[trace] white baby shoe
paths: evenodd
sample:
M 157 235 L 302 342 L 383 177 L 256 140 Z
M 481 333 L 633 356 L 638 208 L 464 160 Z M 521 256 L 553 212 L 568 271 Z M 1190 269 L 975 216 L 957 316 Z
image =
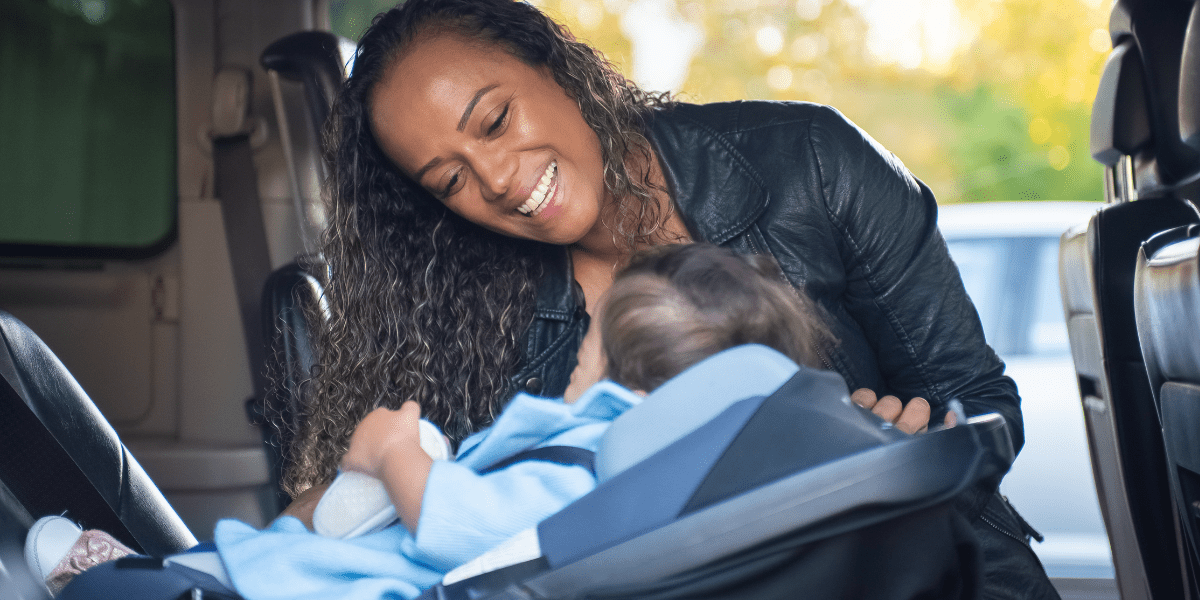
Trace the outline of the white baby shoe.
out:
M 397 520 L 396 512 L 385 487 L 381 481 L 366 474 L 350 471 L 340 472 L 323 495 L 313 514 L 313 527 L 315 532 L 323 536 L 342 539 L 356 537 L 381 530 Z M 420 445 L 433 460 L 448 460 L 452 458 L 449 443 L 436 426 L 423 418 L 419 421 Z
M 95 565 L 134 554 L 132 550 L 109 534 L 99 530 L 84 530 L 71 520 L 61 516 L 49 516 L 41 518 L 33 524 L 27 535 L 24 550 L 25 560 L 31 571 L 43 581 L 51 595 L 56 595 L 78 574 Z

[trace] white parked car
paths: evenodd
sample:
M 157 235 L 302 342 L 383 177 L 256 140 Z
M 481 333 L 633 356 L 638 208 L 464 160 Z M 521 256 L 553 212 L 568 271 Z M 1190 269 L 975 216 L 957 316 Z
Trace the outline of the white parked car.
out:
M 1092 579 L 1093 588 L 1108 588 L 1114 575 L 1109 543 L 1102 520 L 1091 465 L 1081 403 L 1067 335 L 1058 279 L 1058 250 L 1061 233 L 1086 221 L 1102 204 L 1091 202 L 1001 202 L 946 205 L 939 208 L 939 225 L 969 293 L 978 309 L 988 342 L 1006 362 L 1008 374 L 1015 380 L 1022 398 L 1026 443 L 1000 488 L 1018 510 L 1046 539 L 1033 545 L 1052 579 L 1068 578 L 1077 583 Z

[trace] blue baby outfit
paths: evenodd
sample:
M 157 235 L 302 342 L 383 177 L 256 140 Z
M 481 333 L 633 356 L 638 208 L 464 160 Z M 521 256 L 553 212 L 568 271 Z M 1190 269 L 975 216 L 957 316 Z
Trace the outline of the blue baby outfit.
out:
M 237 592 L 248 600 L 411 599 L 441 580 L 443 574 L 536 524 L 592 490 L 596 484 L 595 476 L 583 467 L 540 461 L 525 461 L 482 476 L 476 472 L 520 451 L 547 446 L 572 446 L 594 451 L 614 419 L 641 401 L 641 397 L 613 382 L 603 381 L 591 387 L 574 404 L 522 394 L 516 395 L 492 426 L 464 440 L 454 461 L 434 461 L 426 487 L 416 537 L 399 524 L 359 538 L 341 540 L 317 536 L 294 517 L 281 517 L 261 531 L 234 519 L 218 521 L 214 535 L 216 547 Z

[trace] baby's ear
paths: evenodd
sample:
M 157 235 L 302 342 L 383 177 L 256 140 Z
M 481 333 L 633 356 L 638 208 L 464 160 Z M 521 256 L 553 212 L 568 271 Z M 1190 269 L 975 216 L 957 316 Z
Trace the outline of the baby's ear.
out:
M 648 392 L 638 389 L 632 390 L 634 393 L 644 398 L 648 396 Z

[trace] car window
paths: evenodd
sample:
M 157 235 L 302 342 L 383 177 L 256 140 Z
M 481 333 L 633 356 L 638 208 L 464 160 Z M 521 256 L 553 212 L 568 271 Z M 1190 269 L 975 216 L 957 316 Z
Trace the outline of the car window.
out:
M 1058 237 L 1014 235 L 1010 237 L 966 238 L 948 240 L 949 250 L 958 267 L 967 291 L 979 313 L 988 343 L 1002 356 L 1063 354 L 1070 352 L 1058 283 Z
M 948 241 L 948 247 L 961 275 L 968 294 L 974 302 L 982 322 L 986 340 L 998 352 L 1004 353 L 1008 346 L 1008 337 L 1003 327 L 1006 271 L 1008 249 L 1005 238 L 981 238 L 977 239 L 961 239 Z
M 0 145 L 0 254 L 46 253 L 91 256 L 149 253 L 161 246 L 174 229 L 176 160 L 175 88 L 172 10 L 168 0 L 106 0 L 86 3 L 63 0 L 6 0 L 0 6 Z
M 1058 276 L 1058 263 L 1059 249 L 1058 238 L 1042 238 L 1036 244 L 1036 270 L 1035 300 L 1032 305 L 1033 310 L 1026 347 L 1029 354 L 1069 354 L 1070 346 L 1066 326 Z

